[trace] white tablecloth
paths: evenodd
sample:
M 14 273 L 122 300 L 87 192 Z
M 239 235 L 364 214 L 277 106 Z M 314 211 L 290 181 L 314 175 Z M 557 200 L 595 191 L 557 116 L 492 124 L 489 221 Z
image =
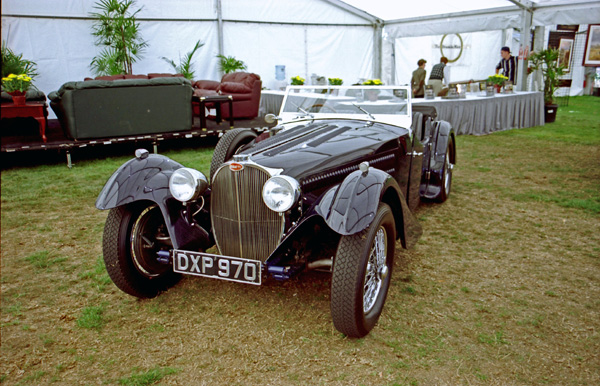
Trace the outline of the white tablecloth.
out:
M 418 104 L 430 106 L 435 106 L 438 113 L 438 119 L 449 121 L 457 134 L 483 135 L 498 131 L 544 125 L 544 107 L 543 94 L 539 92 L 515 92 L 511 94 L 497 94 L 493 97 L 488 97 L 470 94 L 464 99 L 443 99 L 438 97 L 433 100 L 417 99 L 412 100 L 413 104 Z M 285 91 L 263 90 L 261 96 L 259 115 L 263 116 L 268 113 L 279 114 Z
M 433 106 L 437 109 L 438 119 L 450 122 L 456 133 L 461 134 L 483 135 L 496 131 L 530 127 L 544 125 L 544 107 L 543 94 L 539 92 L 516 92 L 512 94 L 497 94 L 493 97 L 487 97 L 475 95 L 469 95 L 464 99 L 443 99 L 439 97 L 433 100 L 413 99 L 413 104 Z

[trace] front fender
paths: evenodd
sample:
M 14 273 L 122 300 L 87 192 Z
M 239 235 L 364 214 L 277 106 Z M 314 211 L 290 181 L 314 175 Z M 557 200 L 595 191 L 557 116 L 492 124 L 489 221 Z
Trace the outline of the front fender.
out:
M 337 233 L 344 235 L 349 235 L 357 233 L 367 228 L 374 219 L 380 202 L 384 202 L 391 206 L 396 221 L 397 235 L 401 238 L 403 247 L 410 248 L 416 243 L 421 233 L 421 228 L 408 206 L 397 182 L 386 172 L 370 167 L 367 173 L 356 171 L 348 175 L 340 185 L 329 190 L 315 207 L 314 211 L 323 218 L 329 227 Z
M 135 158 L 128 161 L 115 171 L 103 188 L 96 201 L 96 207 L 102 210 L 109 209 L 140 200 L 148 200 L 153 201 L 159 204 L 163 203 L 167 197 L 171 197 L 169 190 L 169 179 L 172 173 L 176 170 L 184 166 L 164 156 L 155 154 L 149 154 L 147 158 L 141 159 Z
M 164 156 L 150 153 L 146 158 L 134 158 L 123 164 L 109 179 L 100 193 L 95 204 L 98 209 L 105 210 L 139 201 L 152 201 L 160 207 L 174 248 L 205 248 L 212 245 L 208 232 L 202 228 L 196 225 L 189 224 L 181 213 L 183 207 L 181 203 L 173 198 L 169 190 L 169 179 L 174 171 L 184 166 Z

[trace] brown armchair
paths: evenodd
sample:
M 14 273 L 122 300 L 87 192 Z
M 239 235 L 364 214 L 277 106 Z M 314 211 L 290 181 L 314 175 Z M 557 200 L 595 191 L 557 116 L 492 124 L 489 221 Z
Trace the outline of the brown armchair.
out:
M 208 80 L 201 80 L 193 83 L 195 97 L 205 97 L 217 95 L 231 95 L 233 98 L 233 115 L 235 119 L 246 118 L 248 119 L 255 118 L 258 114 L 262 84 L 260 78 L 257 74 L 242 72 L 237 72 L 226 74 L 222 77 L 221 82 Z M 229 111 L 227 105 L 221 105 L 223 119 L 229 119 Z M 197 106 L 194 106 L 194 114 L 198 114 L 201 112 L 196 110 Z

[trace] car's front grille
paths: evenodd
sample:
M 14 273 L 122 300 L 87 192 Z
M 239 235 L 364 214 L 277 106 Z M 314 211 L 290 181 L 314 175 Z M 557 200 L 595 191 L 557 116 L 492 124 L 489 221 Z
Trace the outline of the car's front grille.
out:
M 262 197 L 262 190 L 264 183 L 271 177 L 266 171 L 254 165 L 244 163 L 244 168 L 239 171 L 232 171 L 227 167 L 221 168 L 215 175 L 213 179 L 211 198 L 211 216 L 213 232 L 216 242 L 221 254 L 225 255 L 265 261 L 279 243 L 284 230 L 284 217 L 277 213 L 270 210 L 264 203 Z

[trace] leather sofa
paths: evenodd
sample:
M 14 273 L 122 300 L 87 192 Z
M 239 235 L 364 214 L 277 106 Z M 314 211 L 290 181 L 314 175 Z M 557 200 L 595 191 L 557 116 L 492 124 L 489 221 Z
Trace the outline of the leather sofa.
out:
M 182 77 L 169 75 L 170 77 L 159 76 L 151 78 L 150 75 L 135 75 L 110 77 L 76 82 L 68 82 L 62 85 L 59 90 L 49 93 L 50 105 L 59 120 L 66 137 L 76 140 L 177 132 L 192 130 L 192 87 L 190 81 Z
M 262 84 L 260 78 L 257 74 L 244 72 L 235 72 L 223 75 L 221 82 L 208 80 L 200 80 L 193 83 L 195 97 L 206 97 L 218 95 L 231 95 L 233 99 L 233 119 L 250 119 L 255 118 L 258 114 Z M 229 119 L 229 110 L 227 104 L 221 104 L 221 116 L 225 119 Z M 195 107 L 194 114 L 198 115 L 201 112 Z

